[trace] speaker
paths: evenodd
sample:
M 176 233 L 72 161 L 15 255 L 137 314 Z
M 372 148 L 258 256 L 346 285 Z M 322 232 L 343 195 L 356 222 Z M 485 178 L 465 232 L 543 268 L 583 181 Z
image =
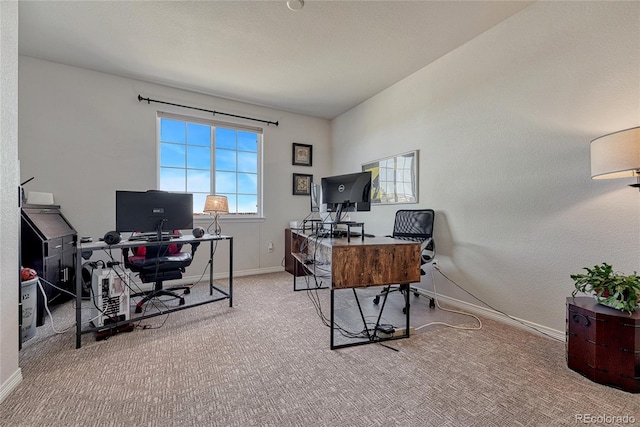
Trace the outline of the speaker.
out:
M 119 232 L 115 231 L 110 231 L 105 234 L 103 239 L 106 244 L 111 245 L 119 243 L 121 241 L 121 237 Z
M 205 231 L 203 227 L 197 227 L 193 229 L 192 233 L 194 237 L 199 238 L 203 237 L 203 236 L 205 233 Z

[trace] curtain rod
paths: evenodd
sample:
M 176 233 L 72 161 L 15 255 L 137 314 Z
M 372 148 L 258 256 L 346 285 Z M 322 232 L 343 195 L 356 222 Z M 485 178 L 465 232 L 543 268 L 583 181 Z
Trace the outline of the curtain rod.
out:
M 217 111 L 194 107 L 173 103 L 147 98 L 144 98 L 140 95 L 138 95 L 138 102 L 146 101 L 148 104 L 152 102 L 175 106 L 185 108 L 202 111 L 210 113 L 214 115 L 223 115 L 238 118 L 250 120 L 265 123 L 268 125 L 272 124 L 276 126 L 280 125 L 278 121 L 275 122 L 243 116 L 226 113 Z

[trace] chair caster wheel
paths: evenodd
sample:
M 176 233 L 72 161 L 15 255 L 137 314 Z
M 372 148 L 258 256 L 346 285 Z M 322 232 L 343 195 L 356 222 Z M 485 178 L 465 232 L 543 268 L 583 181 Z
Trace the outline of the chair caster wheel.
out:
M 185 300 L 184 298 L 180 298 L 179 300 L 179 304 L 180 306 L 185 305 Z
M 414 296 L 417 297 L 419 297 L 421 295 L 419 294 L 420 293 L 414 292 Z
M 403 307 L 402 311 L 404 315 L 405 313 L 406 315 L 407 310 L 406 307 Z
M 377 305 L 378 303 L 379 305 L 380 297 L 381 296 L 375 296 L 373 300 L 373 304 Z
M 142 313 L 142 306 L 136 305 L 135 312 L 135 313 L 139 314 Z
M 190 289 L 188 288 L 186 289 L 184 289 L 183 294 L 190 294 Z
M 429 307 L 431 308 L 435 308 L 435 301 L 434 299 L 430 299 Z

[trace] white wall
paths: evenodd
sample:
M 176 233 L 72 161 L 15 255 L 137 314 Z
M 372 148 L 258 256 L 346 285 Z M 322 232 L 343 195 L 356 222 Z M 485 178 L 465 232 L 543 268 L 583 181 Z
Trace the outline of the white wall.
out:
M 566 299 L 574 288 L 569 275 L 604 261 L 626 273 L 640 269 L 640 193 L 626 186 L 634 180 L 591 181 L 589 143 L 596 136 L 640 125 L 640 2 L 538 2 L 454 51 L 332 121 L 334 173 L 358 170 L 363 162 L 416 149 L 420 150 L 419 205 L 373 207 L 371 214 L 361 214 L 369 232 L 386 233 L 391 232 L 395 209 L 427 207 L 437 210 L 435 229 L 438 255 L 443 271 L 459 284 L 500 311 L 564 333 Z M 436 277 L 438 291 L 453 298 L 481 305 L 442 278 Z M 421 286 L 432 289 L 431 281 L 426 275 Z
M 18 100 L 18 2 L 0 2 L 0 86 L 0 257 L 0 403 L 15 388 L 22 378 L 18 363 L 19 332 L 18 327 L 19 276 L 18 243 L 19 239 L 18 180 L 19 171 L 18 160 L 18 118 L 17 114 Z
M 161 110 L 210 118 L 210 114 L 174 107 L 137 101 L 137 95 L 175 103 L 279 122 L 279 127 L 264 125 L 264 222 L 230 222 L 222 217 L 223 234 L 234 235 L 234 268 L 236 274 L 280 270 L 284 253 L 284 229 L 292 220 L 305 218 L 309 210 L 309 197 L 292 195 L 292 172 L 312 174 L 318 178 L 326 174 L 330 167 L 330 121 L 236 102 L 21 56 L 19 60 L 19 151 L 22 181 L 35 176 L 33 181 L 25 185 L 26 190 L 52 192 L 56 202 L 81 236 L 101 237 L 115 226 L 115 190 L 145 190 L 156 187 L 156 111 Z M 313 167 L 291 166 L 292 141 L 313 145 Z M 205 267 L 207 256 L 197 256 L 187 274 L 199 277 Z M 216 272 L 227 271 L 226 247 L 216 256 Z M 268 241 L 274 242 L 274 252 L 267 253 Z M 259 127 L 257 122 L 238 120 L 237 122 Z M 223 116 L 215 116 L 216 120 L 234 122 Z M 210 221 L 201 224 L 206 228 Z

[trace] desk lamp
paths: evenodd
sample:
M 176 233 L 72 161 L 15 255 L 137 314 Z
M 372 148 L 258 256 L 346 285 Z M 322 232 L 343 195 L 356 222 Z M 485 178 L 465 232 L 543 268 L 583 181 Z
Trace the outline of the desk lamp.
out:
M 592 179 L 608 179 L 613 178 L 636 177 L 637 182 L 629 185 L 640 189 L 640 127 L 635 127 L 602 136 L 591 141 L 591 175 Z
M 219 218 L 220 214 L 226 214 L 229 212 L 228 205 L 228 200 L 226 196 L 212 195 L 207 195 L 203 212 L 210 213 L 208 214 L 214 213 L 214 221 L 212 225 L 214 225 L 214 233 L 217 237 L 221 235 L 221 227 L 219 222 Z M 206 231 L 211 234 L 209 228 L 212 226 L 210 225 Z

